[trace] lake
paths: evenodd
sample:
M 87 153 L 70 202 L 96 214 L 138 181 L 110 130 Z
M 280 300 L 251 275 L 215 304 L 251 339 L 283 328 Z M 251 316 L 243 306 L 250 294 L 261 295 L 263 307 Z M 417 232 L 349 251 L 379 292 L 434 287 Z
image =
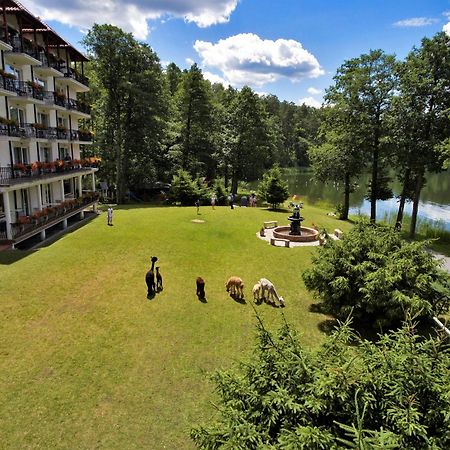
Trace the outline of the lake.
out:
M 435 222 L 441 227 L 450 231 L 450 171 L 437 174 L 426 174 L 427 182 L 422 191 L 418 214 L 420 219 Z M 314 203 L 324 201 L 333 205 L 343 202 L 343 189 L 340 185 L 331 183 L 327 184 L 316 182 L 310 169 L 298 169 L 291 168 L 282 170 L 289 187 L 289 192 L 307 198 L 308 202 Z M 360 214 L 370 215 L 370 202 L 364 198 L 370 178 L 368 174 L 360 178 L 357 189 L 350 196 L 351 214 Z M 398 207 L 397 198 L 377 202 L 377 218 L 380 219 L 397 213 Z M 399 195 L 401 191 L 401 184 L 394 179 L 391 185 L 395 195 Z M 405 208 L 405 214 L 411 215 L 412 203 L 406 203 Z

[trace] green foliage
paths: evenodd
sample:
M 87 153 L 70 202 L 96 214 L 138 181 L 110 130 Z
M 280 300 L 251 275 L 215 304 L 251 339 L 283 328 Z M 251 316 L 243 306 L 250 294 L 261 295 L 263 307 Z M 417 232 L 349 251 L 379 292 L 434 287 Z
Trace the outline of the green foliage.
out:
M 440 270 L 438 262 L 424 248 L 427 242 L 417 243 L 408 243 L 401 238 L 400 234 L 385 226 L 369 226 L 360 222 L 350 232 L 346 233 L 342 241 L 335 242 L 328 240 L 326 245 L 318 250 L 318 255 L 313 256 L 313 266 L 302 274 L 307 289 L 315 291 L 328 311 L 340 318 L 345 318 L 351 313 L 358 319 L 364 319 L 378 326 L 393 325 L 404 319 L 408 313 L 421 317 L 427 317 L 447 311 L 450 305 L 450 280 L 448 274 Z
M 217 204 L 222 206 L 226 204 L 228 196 L 225 188 L 223 180 L 222 180 L 218 178 L 214 180 L 214 181 L 212 189 L 215 194 L 217 198 Z
M 441 338 L 419 339 L 409 322 L 401 330 L 382 336 L 376 344 L 362 340 L 353 334 L 348 323 L 342 324 L 316 351 L 303 348 L 294 330 L 286 324 L 276 333 L 269 333 L 260 321 L 258 328 L 258 344 L 254 350 L 252 359 L 231 370 L 217 372 L 213 377 L 219 399 L 219 417 L 212 423 L 194 428 L 191 432 L 191 437 L 200 449 L 327 449 L 350 448 L 366 449 L 389 448 L 416 450 L 433 448 L 441 450 L 450 446 L 449 424 L 450 398 L 450 351 Z
M 271 205 L 274 210 L 279 204 L 284 202 L 289 196 L 288 188 L 287 183 L 283 181 L 280 168 L 275 166 L 264 174 L 262 180 L 259 185 L 258 196 L 265 201 Z
M 198 186 L 197 182 L 193 180 L 189 173 L 185 170 L 179 169 L 172 179 L 171 186 L 169 193 L 169 199 L 174 202 L 180 202 L 182 206 L 190 205 L 194 204 L 198 197 Z

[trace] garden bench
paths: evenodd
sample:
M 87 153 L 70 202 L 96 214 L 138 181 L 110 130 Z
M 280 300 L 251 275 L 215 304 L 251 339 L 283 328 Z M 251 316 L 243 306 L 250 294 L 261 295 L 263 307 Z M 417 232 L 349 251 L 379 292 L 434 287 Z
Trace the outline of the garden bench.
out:
M 334 230 L 334 234 L 338 239 L 342 239 L 343 235 L 343 233 L 340 229 L 336 229 Z
M 264 222 L 264 228 L 274 228 L 278 226 L 278 222 L 276 221 L 266 221 L 268 222 Z
M 290 247 L 290 241 L 286 239 L 276 238 L 272 237 L 271 239 L 270 237 L 270 244 L 274 246 L 276 246 L 276 242 L 283 242 L 285 247 Z

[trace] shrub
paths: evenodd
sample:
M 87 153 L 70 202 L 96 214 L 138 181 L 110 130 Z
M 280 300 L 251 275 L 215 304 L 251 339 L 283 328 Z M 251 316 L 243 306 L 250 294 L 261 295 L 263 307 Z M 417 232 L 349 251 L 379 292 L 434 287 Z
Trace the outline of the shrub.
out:
M 268 332 L 260 322 L 258 329 L 258 344 L 251 359 L 230 370 L 217 372 L 213 378 L 219 398 L 217 408 L 219 416 L 204 426 L 198 426 L 191 431 L 191 437 L 200 449 L 334 449 L 351 448 L 366 449 L 391 448 L 412 450 L 450 448 L 449 418 L 450 404 L 450 351 L 443 338 L 418 339 L 409 321 L 401 330 L 384 335 L 375 343 L 362 340 L 353 334 L 348 323 L 342 325 L 317 349 L 309 350 L 302 347 L 294 331 L 286 324 L 275 334 Z
M 288 188 L 287 183 L 283 181 L 281 175 L 281 171 L 279 167 L 275 166 L 263 175 L 263 178 L 259 185 L 259 189 L 258 196 L 265 201 L 271 205 L 274 210 L 279 204 L 284 202 L 289 196 Z
M 314 256 L 312 266 L 304 272 L 303 277 L 307 289 L 315 291 L 324 304 L 326 310 L 342 319 L 352 313 L 355 318 L 368 320 L 379 326 L 391 326 L 404 319 L 407 311 L 421 318 L 447 311 L 450 303 L 450 285 L 449 276 L 439 268 L 439 263 L 423 247 L 428 243 L 409 243 L 401 239 L 400 234 L 387 227 L 359 223 L 339 241 L 328 240 L 326 245 L 318 250 L 318 255 Z
M 193 205 L 197 199 L 198 191 L 196 183 L 192 178 L 188 172 L 180 169 L 173 176 L 169 193 L 170 200 L 175 202 L 179 202 L 183 205 Z
M 223 180 L 219 179 L 215 179 L 213 185 L 213 191 L 216 195 L 217 199 L 217 204 L 222 206 L 226 205 L 228 196 L 226 191 L 225 188 Z

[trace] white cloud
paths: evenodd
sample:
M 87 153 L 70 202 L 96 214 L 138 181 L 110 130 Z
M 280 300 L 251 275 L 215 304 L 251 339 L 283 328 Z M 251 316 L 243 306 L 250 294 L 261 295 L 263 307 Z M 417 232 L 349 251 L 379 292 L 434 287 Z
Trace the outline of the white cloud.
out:
M 443 31 L 447 33 L 449 36 L 450 34 L 450 22 L 448 23 L 447 24 L 443 26 Z
M 434 18 L 421 17 L 417 17 L 415 18 L 411 18 L 398 21 L 393 24 L 396 27 L 422 27 L 430 25 L 435 23 L 439 20 Z
M 148 20 L 163 19 L 167 17 L 175 17 L 182 18 L 186 21 L 195 23 L 198 27 L 207 27 L 215 24 L 228 22 L 231 14 L 237 6 L 238 0 L 22 0 L 22 3 L 36 15 L 40 16 L 44 20 L 54 20 L 69 25 L 87 29 L 95 23 L 111 23 L 133 33 L 136 38 L 145 40 L 149 33 Z
M 322 91 L 323 90 L 312 87 L 309 87 L 307 90 L 308 93 L 312 95 L 317 95 L 322 93 Z
M 255 91 L 256 94 L 260 97 L 265 97 L 269 95 L 269 93 L 264 91 Z
M 189 67 L 193 65 L 194 64 L 194 60 L 190 58 L 186 58 L 185 61 L 186 63 Z
M 321 102 L 316 99 L 312 97 L 307 97 L 299 99 L 298 104 L 300 105 L 305 104 L 305 105 L 317 108 L 319 108 L 322 106 Z
M 201 57 L 203 65 L 207 67 L 213 67 L 220 70 L 225 78 L 233 85 L 242 85 L 247 84 L 255 86 L 261 86 L 267 83 L 276 81 L 282 78 L 287 78 L 293 81 L 299 81 L 305 78 L 316 78 L 324 73 L 316 57 L 302 47 L 301 43 L 291 39 L 265 40 L 252 33 L 245 33 L 232 36 L 228 38 L 219 40 L 216 44 L 209 42 L 197 40 L 193 47 Z
M 229 85 L 229 83 L 223 78 L 218 75 L 215 74 L 208 71 L 204 71 L 202 76 L 213 84 L 216 83 L 222 84 L 223 86 L 227 88 Z

